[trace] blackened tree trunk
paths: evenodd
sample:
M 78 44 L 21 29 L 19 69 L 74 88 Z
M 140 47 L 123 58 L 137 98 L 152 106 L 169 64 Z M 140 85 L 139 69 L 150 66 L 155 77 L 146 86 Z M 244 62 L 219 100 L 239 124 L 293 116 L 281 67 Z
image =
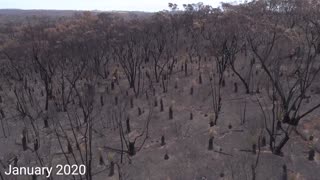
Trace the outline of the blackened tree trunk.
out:
M 128 153 L 130 156 L 134 156 L 136 154 L 135 143 L 136 142 L 129 142 L 129 148 L 128 146 L 129 150 L 128 148 Z
M 127 134 L 128 133 L 132 132 L 131 131 L 130 122 L 129 116 L 126 121 Z
M 209 140 L 208 150 L 213 150 L 213 138 L 212 136 Z
M 23 151 L 26 151 L 27 149 L 27 140 L 25 135 L 22 136 L 22 141 Z
M 110 177 L 114 175 L 114 163 L 112 160 L 110 164 L 110 169 L 108 177 L 109 176 Z

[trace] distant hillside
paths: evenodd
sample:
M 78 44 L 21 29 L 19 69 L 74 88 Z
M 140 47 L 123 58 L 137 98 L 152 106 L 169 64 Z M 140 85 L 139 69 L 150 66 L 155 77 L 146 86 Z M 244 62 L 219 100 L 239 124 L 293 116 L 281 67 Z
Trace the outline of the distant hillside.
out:
M 80 11 L 76 10 L 31 10 L 11 9 L 0 9 L 0 15 L 5 16 L 11 15 L 20 16 L 53 16 L 60 17 L 64 16 L 69 17 L 67 16 L 72 16 L 76 13 L 80 13 L 85 11 L 79 10 Z M 144 16 L 153 13 L 138 11 L 90 11 L 96 14 L 101 13 L 116 13 L 124 15 L 129 15 Z
M 18 23 L 25 20 L 25 18 L 33 16 L 45 16 L 55 18 L 67 17 L 71 17 L 77 13 L 80 13 L 85 11 L 69 10 L 31 10 L 11 9 L 0 9 L 0 24 L 6 22 L 13 22 Z M 144 18 L 148 17 L 154 13 L 145 12 L 133 11 L 90 11 L 95 14 L 104 13 L 113 13 L 117 14 L 125 19 L 130 19 L 134 17 L 140 18 Z
M 76 12 L 80 12 L 82 11 L 66 10 L 29 10 L 11 9 L 0 9 L 0 15 L 9 16 L 7 15 L 22 16 L 71 16 L 75 14 Z

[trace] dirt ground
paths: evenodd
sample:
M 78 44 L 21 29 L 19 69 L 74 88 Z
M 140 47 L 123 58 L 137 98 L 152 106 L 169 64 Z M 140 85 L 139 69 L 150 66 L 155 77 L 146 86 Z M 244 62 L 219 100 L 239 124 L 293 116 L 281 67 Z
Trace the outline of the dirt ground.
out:
M 320 176 L 320 140 L 320 120 L 318 111 L 305 118 L 291 135 L 288 143 L 283 150 L 283 156 L 273 155 L 267 145 L 261 148 L 260 154 L 251 152 L 252 145 L 258 142 L 258 135 L 262 132 L 268 143 L 268 137 L 264 129 L 264 123 L 262 113 L 257 103 L 257 98 L 262 100 L 266 98 L 266 91 L 262 85 L 260 94 L 245 94 L 243 86 L 238 79 L 229 72 L 225 74 L 226 86 L 222 88 L 222 110 L 216 126 L 210 128 L 209 123 L 213 115 L 209 76 L 209 62 L 204 62 L 202 66 L 202 85 L 198 81 L 199 72 L 195 65 L 186 77 L 178 64 L 168 86 L 168 92 L 162 93 L 161 83 L 156 85 L 156 95 L 134 97 L 133 93 L 129 89 L 128 96 L 124 93 L 128 83 L 125 78 L 121 77 L 114 90 L 105 90 L 110 81 L 103 81 L 96 85 L 95 96 L 97 102 L 102 94 L 106 103 L 101 107 L 98 102 L 94 110 L 93 127 L 93 172 L 95 180 L 119 179 L 119 173 L 124 180 L 214 180 L 219 179 L 232 180 L 252 179 L 252 167 L 256 164 L 256 180 L 278 180 L 283 179 L 283 166 L 286 166 L 289 180 L 317 180 Z M 23 119 L 13 113 L 14 103 L 12 92 L 9 87 L 4 87 L 0 94 L 4 99 L 1 105 L 7 115 L 3 121 L 5 128 L 0 130 L 0 168 L 1 172 L 18 157 L 18 166 L 35 166 L 38 158 L 33 149 L 33 142 L 29 142 L 29 150 L 23 152 L 21 144 L 21 135 L 22 129 L 28 122 L 27 118 Z M 40 144 L 39 154 L 46 166 L 53 166 L 67 163 L 60 147 L 55 129 L 59 125 L 55 122 L 60 121 L 66 129 L 67 135 L 73 137 L 68 120 L 68 114 L 74 118 L 80 109 L 74 108 L 67 112 L 57 112 L 52 102 L 48 111 L 50 128 L 43 128 L 42 116 L 37 118 L 36 125 L 39 130 Z M 108 146 L 117 149 L 121 148 L 119 130 L 112 120 L 112 112 L 121 111 L 124 103 L 133 97 L 133 108 L 128 108 L 125 116 L 129 116 L 131 121 L 131 132 L 125 135 L 132 140 L 142 132 L 149 115 L 151 119 L 148 132 L 148 137 L 140 150 L 133 156 L 124 156 L 123 163 L 120 163 L 121 154 L 111 150 Z M 109 178 L 110 159 L 119 164 L 115 168 L 115 174 Z M 6 176 L 4 180 L 27 180 L 33 178 L 24 176 Z M 313 91 L 310 102 L 304 106 L 310 106 L 319 100 L 320 96 Z M 308 152 L 311 148 L 316 150 L 315 161 L 308 161 Z M 214 150 L 208 150 L 208 142 L 211 134 L 214 138 Z M 53 176 L 53 180 L 74 179 L 69 176 Z M 81 128 L 76 132 L 79 142 L 83 141 L 80 136 L 86 130 Z M 233 90 L 234 81 L 239 83 L 239 90 L 236 94 Z M 169 106 L 173 108 L 173 119 L 169 119 Z M 160 112 L 160 99 L 163 99 L 164 111 Z M 161 136 L 165 136 L 165 145 L 161 145 Z M 99 163 L 100 155 L 104 160 L 104 166 Z M 117 106 L 114 101 L 115 96 L 120 98 Z M 143 143 L 141 137 L 137 142 L 137 147 Z M 62 141 L 63 148 L 67 148 L 66 141 Z M 158 102 L 158 106 L 153 106 L 155 98 Z M 142 114 L 138 116 L 138 108 L 140 108 Z M 193 86 L 193 95 L 189 93 Z M 243 113 L 246 106 L 245 120 Z M 193 119 L 189 119 L 192 112 Z M 164 159 L 166 153 L 169 158 Z M 260 81 L 258 76 L 255 81 Z M 77 150 L 76 156 L 80 157 Z M 45 179 L 42 175 L 39 179 Z

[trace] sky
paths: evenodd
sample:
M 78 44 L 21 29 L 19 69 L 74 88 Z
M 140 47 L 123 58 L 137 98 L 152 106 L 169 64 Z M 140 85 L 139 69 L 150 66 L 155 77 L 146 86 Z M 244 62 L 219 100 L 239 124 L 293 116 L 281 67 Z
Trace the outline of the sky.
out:
M 160 11 L 166 9 L 168 10 L 168 2 L 177 3 L 182 10 L 182 4 L 187 4 L 201 2 L 215 7 L 219 6 L 221 1 L 226 2 L 237 2 L 240 0 L 0 0 L 0 9 L 46 9 L 69 10 L 101 10 L 106 11 L 113 10 L 136 11 L 144 11 L 151 12 Z

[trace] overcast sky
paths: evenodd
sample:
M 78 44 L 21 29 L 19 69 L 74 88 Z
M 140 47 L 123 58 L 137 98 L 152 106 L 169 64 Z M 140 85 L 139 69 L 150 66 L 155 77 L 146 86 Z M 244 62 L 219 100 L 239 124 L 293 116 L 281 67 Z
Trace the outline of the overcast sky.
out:
M 150 11 L 148 12 L 157 11 L 168 9 L 168 2 L 177 3 L 182 10 L 182 4 L 194 3 L 201 2 L 211 5 L 215 7 L 219 6 L 221 1 L 228 2 L 239 2 L 239 0 L 0 0 L 0 9 L 6 9 L 10 8 L 19 9 L 50 9 L 73 10 L 115 10 L 138 11 Z

